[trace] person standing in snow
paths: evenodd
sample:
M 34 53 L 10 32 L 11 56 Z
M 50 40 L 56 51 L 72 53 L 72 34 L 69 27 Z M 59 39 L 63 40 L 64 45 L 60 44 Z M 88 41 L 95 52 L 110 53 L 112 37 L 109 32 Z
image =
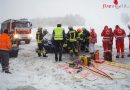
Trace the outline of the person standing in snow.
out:
M 107 24 L 105 27 L 104 25 L 104 28 L 101 34 L 101 35 L 103 38 L 102 43 L 103 41 L 104 54 L 103 55 L 105 61 L 107 56 L 106 53 L 108 52 L 112 53 L 112 49 L 113 37 L 113 33 L 111 28 L 108 28 Z
M 129 33 L 128 37 L 129 39 L 129 54 L 126 56 L 130 57 L 130 31 Z M 130 29 L 130 24 L 128 24 L 128 25 L 129 31 Z
M 77 57 L 78 55 L 78 50 L 77 41 L 78 33 L 74 30 L 72 26 L 69 26 L 68 28 L 69 30 L 67 34 L 67 37 L 70 49 L 70 55 L 72 58 L 74 53 Z
M 89 31 L 85 28 L 84 27 L 82 28 L 83 32 L 83 43 L 81 43 L 85 46 L 84 47 L 85 52 L 89 52 L 89 39 L 90 35 Z
M 9 52 L 11 51 L 12 47 L 11 41 L 9 36 L 8 35 L 8 30 L 6 29 L 5 28 L 4 33 L 3 32 L 0 36 L 0 57 L 1 61 L 2 69 L 3 72 L 11 74 L 11 72 L 9 70 Z
M 38 48 L 38 52 L 37 50 L 39 58 L 40 57 L 42 53 L 43 55 L 43 57 L 47 57 L 46 52 L 44 45 L 43 34 L 42 33 L 42 29 L 43 28 L 39 27 L 37 32 L 36 33 L 36 37 Z
M 81 49 L 81 45 L 83 41 L 83 33 L 81 28 L 78 28 L 77 31 L 78 37 L 77 37 L 78 49 L 79 53 Z
M 124 58 L 124 39 L 126 35 L 125 30 L 121 29 L 118 24 L 117 26 L 116 24 L 114 32 L 114 36 L 116 40 L 116 45 L 117 53 L 116 58 L 119 58 L 120 54 L 120 50 L 121 50 L 121 54 L 122 56 L 120 57 Z
M 54 28 L 52 35 L 52 44 L 54 45 L 55 59 L 56 63 L 58 60 L 61 61 L 62 61 L 62 54 L 63 44 L 65 41 L 65 32 L 63 28 L 62 29 L 61 24 L 57 24 L 57 26 L 58 27 Z M 58 57 L 58 52 L 59 54 L 59 59 Z
M 97 35 L 94 29 L 91 29 L 90 34 L 89 45 L 91 58 L 94 58 L 95 47 L 94 46 L 96 42 L 97 44 Z

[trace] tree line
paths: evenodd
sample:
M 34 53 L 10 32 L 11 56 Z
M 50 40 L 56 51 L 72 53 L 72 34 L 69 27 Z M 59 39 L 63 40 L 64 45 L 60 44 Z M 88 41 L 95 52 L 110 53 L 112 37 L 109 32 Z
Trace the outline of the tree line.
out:
M 56 26 L 57 23 L 60 23 L 65 26 L 71 25 L 72 26 L 81 26 L 85 24 L 85 20 L 82 16 L 78 15 L 67 15 L 63 17 L 55 17 L 41 18 L 36 18 L 31 20 L 31 21 L 33 25 L 33 27 L 37 27 L 42 26 L 40 27 L 49 26 Z

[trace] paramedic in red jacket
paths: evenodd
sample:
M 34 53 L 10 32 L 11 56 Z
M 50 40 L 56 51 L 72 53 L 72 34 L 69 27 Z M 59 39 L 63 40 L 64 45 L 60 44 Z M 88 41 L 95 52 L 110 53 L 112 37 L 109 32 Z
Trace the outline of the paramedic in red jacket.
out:
M 118 26 L 120 25 L 116 25 L 115 28 L 114 32 L 114 36 L 116 40 L 116 44 L 117 54 L 116 58 L 119 58 L 120 54 L 120 50 L 121 50 L 121 54 L 122 56 L 120 57 L 124 58 L 124 39 L 126 35 L 125 31 Z
M 103 30 L 101 34 L 101 35 L 103 38 L 102 42 L 103 42 L 104 53 L 103 57 L 104 55 L 104 60 L 106 60 L 106 52 L 112 52 L 112 48 L 113 40 L 113 33 L 111 28 L 107 28 L 109 27 L 106 25 Z

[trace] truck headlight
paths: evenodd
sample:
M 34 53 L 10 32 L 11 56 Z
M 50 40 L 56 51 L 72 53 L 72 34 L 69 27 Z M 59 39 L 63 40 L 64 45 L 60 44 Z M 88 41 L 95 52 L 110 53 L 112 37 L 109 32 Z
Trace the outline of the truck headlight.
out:
M 14 38 L 18 38 L 18 35 L 16 34 L 15 33 Z
M 32 38 L 32 34 L 29 34 L 29 37 Z

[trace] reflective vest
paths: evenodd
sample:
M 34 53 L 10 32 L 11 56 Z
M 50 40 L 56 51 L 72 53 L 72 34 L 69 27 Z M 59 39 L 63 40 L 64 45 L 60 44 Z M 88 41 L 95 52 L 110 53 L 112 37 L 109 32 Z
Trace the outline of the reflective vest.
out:
M 7 35 L 9 34 L 4 33 L 0 35 L 0 50 L 9 51 L 12 47 L 11 41 L 9 36 Z
M 84 33 L 80 32 L 78 33 L 78 37 L 76 38 L 80 39 L 82 34 Z
M 54 40 L 63 40 L 63 28 L 59 27 L 58 27 L 54 29 L 54 34 L 55 32 L 54 36 Z
M 40 39 L 41 35 L 40 37 L 41 33 L 39 31 L 38 33 L 37 31 L 36 36 L 37 43 L 42 43 L 42 40 Z
M 70 42 L 75 42 L 76 40 L 76 34 L 74 30 L 73 31 L 69 31 L 70 36 L 69 39 Z M 73 35 L 73 36 L 72 37 L 72 35 Z

